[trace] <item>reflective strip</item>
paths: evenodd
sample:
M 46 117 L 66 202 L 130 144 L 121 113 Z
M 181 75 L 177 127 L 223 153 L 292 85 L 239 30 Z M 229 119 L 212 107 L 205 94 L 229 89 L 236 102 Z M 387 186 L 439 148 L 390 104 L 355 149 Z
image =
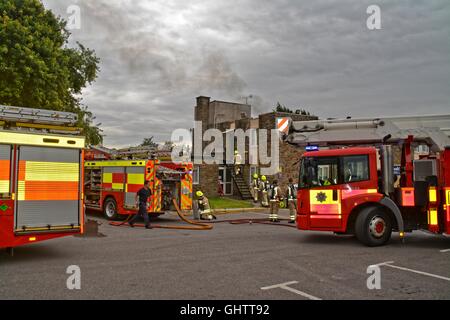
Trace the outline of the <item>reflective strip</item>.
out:
M 153 192 L 154 192 L 153 202 L 153 206 L 152 210 L 155 212 L 157 212 L 161 210 L 161 191 L 159 187 L 160 185 L 160 181 L 159 179 L 155 179 L 154 184 L 154 188 Z
M 134 167 L 142 167 L 146 165 L 146 161 L 142 160 L 133 160 L 135 161 L 129 160 L 120 160 L 116 161 L 91 161 L 85 162 L 85 167 L 129 167 L 127 166 Z
M 112 183 L 112 189 L 115 190 L 123 190 L 124 188 L 124 184 L 122 183 Z
M 112 173 L 103 173 L 103 182 L 104 184 L 107 183 L 109 184 L 112 183 Z
M 0 180 L 0 193 L 9 193 L 10 189 L 10 184 L 9 180 Z
M 310 218 L 313 219 L 342 219 L 342 216 L 340 215 L 329 215 L 323 214 L 325 215 L 310 215 Z
M 182 189 L 181 194 L 181 206 L 183 210 L 188 210 L 192 209 L 192 190 L 191 175 L 185 174 L 185 179 L 181 181 L 181 185 Z
M 438 220 L 437 209 L 430 209 L 428 212 L 428 224 L 431 225 L 438 225 Z
M 340 193 L 341 192 L 337 191 L 337 200 L 333 200 L 333 190 L 332 190 L 326 189 L 328 190 L 310 190 L 310 204 L 336 204 L 340 203 Z
M 144 183 L 144 174 L 128 173 L 127 176 L 127 184 L 143 185 Z
M 318 204 L 320 205 L 315 204 L 311 204 L 310 209 L 311 212 L 315 212 L 318 214 L 340 214 L 340 205 L 338 204 Z
M 17 196 L 19 201 L 28 200 L 38 200 L 42 201 L 47 200 L 73 200 L 75 201 L 79 199 L 79 186 L 78 182 L 50 181 L 18 181 L 18 194 Z
M 8 160 L 0 160 L 0 180 L 9 180 L 10 178 L 10 161 Z
M 0 131 L 0 140 L 2 143 L 11 144 L 28 145 L 53 147 L 51 146 L 59 147 L 81 149 L 85 147 L 85 139 L 81 137 L 55 136 L 57 135 L 46 135 L 28 134 L 13 132 L 8 132 Z
M 25 180 L 30 181 L 70 181 L 75 182 L 79 181 L 79 163 L 70 163 L 48 162 L 42 162 L 26 161 L 25 168 Z
M 415 206 L 415 199 L 414 192 L 414 188 L 403 188 L 401 189 L 402 199 L 402 206 Z
M 349 190 L 345 189 L 341 191 L 342 193 L 342 199 L 345 199 L 354 196 L 364 194 L 370 194 L 377 193 L 377 189 L 367 189 Z
M 430 188 L 429 191 L 429 201 L 432 202 L 436 202 L 437 200 L 437 192 L 435 188 Z
M 446 192 L 446 204 L 449 205 L 450 205 L 450 189 L 447 189 Z
M 0 160 L 0 193 L 9 193 L 10 191 L 10 173 L 11 169 L 10 166 L 10 160 Z M 1 147 L 5 149 L 6 149 L 4 146 L 0 146 Z M 9 146 L 8 145 L 7 149 L 10 150 Z M 9 154 L 8 157 L 9 159 Z

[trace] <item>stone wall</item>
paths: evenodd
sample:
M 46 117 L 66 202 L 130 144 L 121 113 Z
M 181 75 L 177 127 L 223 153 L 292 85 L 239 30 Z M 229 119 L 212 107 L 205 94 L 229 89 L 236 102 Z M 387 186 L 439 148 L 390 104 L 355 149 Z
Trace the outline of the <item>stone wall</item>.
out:
M 305 149 L 290 145 L 280 140 L 279 145 L 279 173 L 268 177 L 270 181 L 277 179 L 284 193 L 287 186 L 289 178 L 293 179 L 295 184 L 298 182 L 299 168 L 299 160 Z M 294 114 L 277 112 L 271 112 L 259 116 L 259 128 L 268 130 L 275 129 L 276 125 L 276 119 L 280 117 L 289 117 L 294 121 L 300 121 L 317 120 L 317 116 L 311 116 Z M 268 149 L 269 156 L 273 156 L 270 154 L 271 146 L 271 137 L 269 131 L 268 136 Z M 262 144 L 261 140 L 258 144 Z M 264 167 L 264 165 L 260 165 L 260 167 Z
M 194 195 L 196 191 L 200 190 L 208 197 L 214 197 L 218 196 L 218 175 L 219 177 L 218 165 L 207 165 L 203 164 L 198 166 L 200 169 L 199 180 L 199 184 L 193 186 Z

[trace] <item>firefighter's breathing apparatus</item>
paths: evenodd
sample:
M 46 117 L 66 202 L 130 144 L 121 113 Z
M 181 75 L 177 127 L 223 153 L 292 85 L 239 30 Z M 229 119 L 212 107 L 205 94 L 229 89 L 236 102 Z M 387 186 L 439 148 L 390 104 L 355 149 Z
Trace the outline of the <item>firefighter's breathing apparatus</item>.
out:
M 175 207 L 177 214 L 181 220 L 193 226 L 175 226 L 163 225 L 151 224 L 152 228 L 168 229 L 189 230 L 210 230 L 214 228 L 212 224 L 219 223 L 229 223 L 234 225 L 247 224 L 253 224 L 253 223 L 287 227 L 296 228 L 296 226 L 286 224 L 271 222 L 266 218 L 246 218 L 238 219 L 222 220 L 210 221 L 207 223 L 202 223 L 190 220 L 185 217 L 179 208 L 177 201 L 174 198 L 172 201 Z M 126 220 L 121 222 L 111 221 L 109 224 L 113 226 L 123 226 L 130 220 L 133 215 L 129 215 Z M 144 224 L 135 223 L 135 227 L 144 227 Z M 289 221 L 289 219 L 278 219 L 281 221 Z

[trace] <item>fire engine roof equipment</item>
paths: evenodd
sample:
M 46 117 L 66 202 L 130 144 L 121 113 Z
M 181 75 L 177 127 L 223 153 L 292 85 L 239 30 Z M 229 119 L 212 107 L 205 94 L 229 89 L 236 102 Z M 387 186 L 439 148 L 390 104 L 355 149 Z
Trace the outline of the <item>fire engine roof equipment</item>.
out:
M 287 142 L 293 144 L 300 146 L 317 145 L 321 146 L 332 145 L 353 145 L 356 140 L 358 144 L 367 143 L 367 144 L 380 143 L 396 143 L 412 135 L 416 141 L 422 141 L 430 146 L 433 151 L 443 150 L 446 146 L 450 146 L 450 115 L 432 115 L 428 116 L 390 117 L 347 119 L 332 119 L 308 121 L 294 121 L 290 120 L 290 125 L 289 134 L 284 137 Z

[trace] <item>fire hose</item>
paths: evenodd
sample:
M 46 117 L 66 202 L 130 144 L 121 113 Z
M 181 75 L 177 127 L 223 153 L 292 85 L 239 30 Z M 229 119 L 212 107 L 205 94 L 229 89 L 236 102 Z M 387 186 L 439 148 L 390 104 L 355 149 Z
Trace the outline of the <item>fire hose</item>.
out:
M 173 226 L 152 224 L 151 227 L 154 228 L 168 229 L 189 230 L 209 230 L 213 229 L 213 224 L 218 223 L 229 223 L 234 225 L 247 224 L 253 224 L 253 223 L 269 225 L 289 227 L 296 228 L 296 225 L 291 225 L 279 223 L 272 222 L 265 218 L 249 218 L 235 219 L 223 220 L 209 221 L 208 223 L 204 223 L 196 222 L 186 218 L 181 211 L 175 199 L 172 200 L 175 207 L 178 217 L 183 221 L 193 226 Z M 133 215 L 129 215 L 125 221 L 119 222 L 111 222 L 108 224 L 115 226 L 121 226 L 127 223 Z M 144 227 L 144 224 L 134 224 L 135 226 L 140 227 Z M 280 219 L 280 221 L 288 221 L 288 219 Z
M 169 229 L 186 230 L 210 230 L 214 227 L 210 224 L 207 224 L 193 221 L 186 218 L 181 212 L 177 203 L 175 199 L 172 200 L 172 201 L 175 207 L 178 217 L 183 221 L 193 226 L 175 226 L 163 225 L 151 224 L 152 229 L 153 228 Z M 127 223 L 129 220 L 133 215 L 130 215 L 125 221 L 119 222 L 111 222 L 108 224 L 115 226 L 121 226 Z M 144 225 L 142 224 L 134 224 L 135 226 L 140 227 L 144 227 Z

